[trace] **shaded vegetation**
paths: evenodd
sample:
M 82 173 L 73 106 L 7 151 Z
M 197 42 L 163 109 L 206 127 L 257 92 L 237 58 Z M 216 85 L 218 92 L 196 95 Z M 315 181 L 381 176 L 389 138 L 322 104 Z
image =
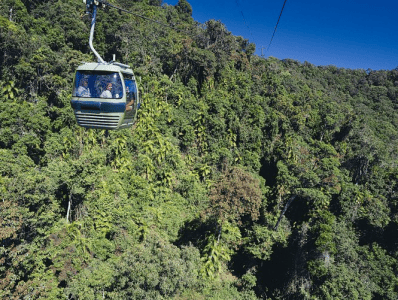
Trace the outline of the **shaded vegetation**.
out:
M 219 21 L 211 20 L 201 25 L 192 19 L 192 6 L 184 0 L 173 6 L 150 0 L 135 1 L 115 0 L 114 4 L 182 30 L 176 31 L 131 15 L 120 15 L 113 9 L 99 11 L 94 42 L 97 51 L 108 61 L 115 53 L 118 60 L 133 67 L 139 82 L 143 103 L 135 127 L 107 134 L 100 130 L 86 130 L 77 126 L 70 104 L 72 83 L 75 69 L 82 62 L 95 60 L 88 47 L 90 21 L 80 0 L 56 1 L 1 0 L 0 8 L 0 299 L 379 299 L 397 299 L 398 295 L 398 163 L 398 70 L 352 70 L 291 60 L 265 59 L 253 55 L 256 46 L 243 38 L 234 36 Z

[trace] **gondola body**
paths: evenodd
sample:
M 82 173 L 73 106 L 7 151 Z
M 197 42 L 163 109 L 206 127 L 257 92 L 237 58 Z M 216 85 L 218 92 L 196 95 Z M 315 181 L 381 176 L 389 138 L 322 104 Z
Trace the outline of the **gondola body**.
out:
M 86 128 L 90 128 L 112 130 L 127 128 L 134 124 L 140 103 L 139 95 L 134 74 L 131 68 L 127 65 L 116 63 L 85 63 L 77 68 L 72 95 L 71 103 L 78 125 Z

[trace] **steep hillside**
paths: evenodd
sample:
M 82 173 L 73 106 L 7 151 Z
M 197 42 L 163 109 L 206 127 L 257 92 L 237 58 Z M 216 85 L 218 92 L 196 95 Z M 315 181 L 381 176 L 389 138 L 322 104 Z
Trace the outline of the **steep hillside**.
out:
M 120 62 L 131 65 L 136 73 L 143 102 L 135 127 L 118 131 L 89 130 L 78 127 L 70 103 L 75 68 L 83 62 L 96 60 L 87 46 L 91 21 L 81 0 L 1 0 L 0 8 L 0 299 L 398 299 L 398 153 L 398 68 L 390 71 L 354 70 L 254 56 L 255 45 L 230 33 L 221 22 L 211 20 L 201 25 L 192 19 L 192 8 L 186 0 L 181 0 L 174 7 L 157 0 L 116 0 L 111 3 L 179 30 L 109 8 L 99 11 L 94 42 L 97 50 L 107 62 L 115 55 Z

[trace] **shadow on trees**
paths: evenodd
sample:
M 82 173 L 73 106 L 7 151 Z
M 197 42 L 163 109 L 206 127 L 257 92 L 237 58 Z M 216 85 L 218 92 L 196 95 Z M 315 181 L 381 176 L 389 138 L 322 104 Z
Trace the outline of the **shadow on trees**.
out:
M 277 167 L 276 162 L 267 160 L 266 158 L 262 158 L 261 161 L 260 176 L 261 176 L 266 180 L 266 184 L 272 188 L 276 185 L 276 179 L 278 170 Z
M 298 232 L 293 233 L 288 240 L 288 246 L 278 245 L 275 246 L 269 259 L 260 263 L 257 270 L 257 285 L 255 289 L 256 292 L 259 297 L 272 297 L 276 295 L 283 295 L 287 296 L 286 290 L 289 283 L 294 281 L 295 277 L 302 276 L 306 271 L 305 267 L 306 263 L 302 258 L 300 254 L 302 250 L 299 246 L 299 236 Z
M 384 228 L 373 225 L 366 219 L 358 219 L 355 223 L 356 230 L 359 234 L 359 245 L 371 245 L 372 243 L 376 243 L 380 245 L 385 249 L 391 253 L 397 250 L 398 242 L 397 234 L 398 230 L 398 224 L 394 222 L 391 222 Z
M 179 231 L 178 238 L 174 243 L 176 246 L 193 245 L 199 249 L 206 237 L 206 234 L 213 232 L 216 227 L 213 221 L 208 220 L 204 221 L 199 218 L 193 220 L 185 222 L 184 226 L 181 227 Z
M 398 223 L 396 222 L 390 222 L 386 227 L 384 230 L 382 239 L 384 243 L 383 244 L 385 248 L 385 249 L 391 253 L 395 252 L 398 247 L 398 234 L 397 236 L 398 230 Z

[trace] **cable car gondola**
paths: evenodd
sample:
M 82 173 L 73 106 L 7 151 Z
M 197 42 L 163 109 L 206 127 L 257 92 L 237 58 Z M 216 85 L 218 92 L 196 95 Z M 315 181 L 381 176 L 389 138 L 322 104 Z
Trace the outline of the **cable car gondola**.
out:
M 140 100 L 136 80 L 132 69 L 127 65 L 115 62 L 106 63 L 95 50 L 92 43 L 94 32 L 97 6 L 96 1 L 85 1 L 88 11 L 92 8 L 92 19 L 89 44 L 91 49 L 98 59 L 98 63 L 85 63 L 77 68 L 72 95 L 71 103 L 78 125 L 87 128 L 91 128 L 115 130 L 129 127 L 134 124 L 136 117 L 137 111 L 140 106 Z
M 134 124 L 136 114 L 140 104 L 139 99 L 136 81 L 132 70 L 129 66 L 114 62 L 109 64 L 93 63 L 85 63 L 77 68 L 74 84 L 71 103 L 78 125 L 87 128 L 112 129 L 120 129 L 129 127 Z

